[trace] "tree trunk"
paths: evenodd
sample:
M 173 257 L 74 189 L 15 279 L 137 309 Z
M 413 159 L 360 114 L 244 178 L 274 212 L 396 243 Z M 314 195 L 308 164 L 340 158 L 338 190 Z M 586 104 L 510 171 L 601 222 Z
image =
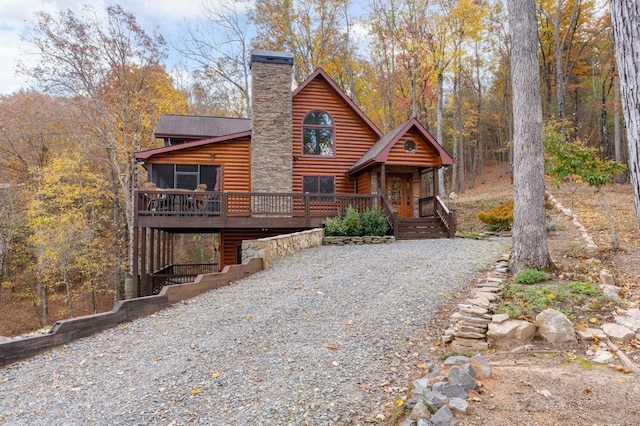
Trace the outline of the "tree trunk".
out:
M 640 230 L 640 111 L 639 107 L 640 101 L 640 5 L 637 1 L 631 2 L 620 0 L 610 0 L 611 23 L 613 31 L 623 110 L 627 132 L 628 154 L 628 166 L 634 193 L 638 229 Z
M 437 88 L 438 92 L 437 111 L 437 141 L 443 146 L 443 110 L 444 106 L 443 97 L 443 76 L 441 72 L 437 75 Z M 444 179 L 444 168 L 440 167 L 438 170 L 438 193 L 442 196 L 446 196 L 445 192 Z
M 609 205 L 607 201 L 604 189 L 603 187 L 598 188 L 606 215 L 608 219 L 612 236 L 612 247 L 617 250 L 620 247 L 619 240 Z
M 512 234 L 513 250 L 511 261 L 512 272 L 516 273 L 526 268 L 547 269 L 553 266 L 548 252 L 544 198 L 544 171 L 542 129 L 542 110 L 541 106 L 539 66 L 537 51 L 537 25 L 535 0 L 508 0 L 509 20 L 509 27 L 512 44 L 511 66 L 512 74 L 514 129 L 514 218 Z
M 620 97 L 619 82 L 618 78 L 614 78 L 614 109 L 614 155 L 615 161 L 620 163 L 624 163 L 623 156 L 621 138 L 620 113 L 619 114 L 620 106 Z M 625 173 L 620 173 L 616 175 L 616 182 L 620 184 L 625 183 Z

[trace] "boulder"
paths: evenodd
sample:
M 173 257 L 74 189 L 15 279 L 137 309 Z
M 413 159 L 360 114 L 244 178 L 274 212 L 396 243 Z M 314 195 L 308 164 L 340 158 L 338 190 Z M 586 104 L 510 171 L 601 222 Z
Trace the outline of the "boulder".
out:
M 492 322 L 489 326 L 487 337 L 488 341 L 495 347 L 503 347 L 519 346 L 528 342 L 537 330 L 537 327 L 533 324 L 529 322 L 521 320 L 509 320 L 499 323 Z
M 615 285 L 613 276 L 612 275 L 608 270 L 604 269 L 603 268 L 600 272 L 600 280 L 603 285 L 615 286 L 613 285 Z
M 606 323 L 601 326 L 604 333 L 608 336 L 614 341 L 620 341 L 625 342 L 634 338 L 636 334 L 631 330 L 624 326 L 612 323 Z
M 576 342 L 576 337 L 573 325 L 563 313 L 553 309 L 546 309 L 536 316 L 536 322 L 539 334 L 552 344 L 558 346 L 560 346 Z

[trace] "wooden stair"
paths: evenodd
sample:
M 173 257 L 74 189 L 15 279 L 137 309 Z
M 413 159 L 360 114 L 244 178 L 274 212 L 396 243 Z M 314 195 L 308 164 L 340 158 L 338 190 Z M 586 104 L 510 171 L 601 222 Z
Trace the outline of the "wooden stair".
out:
M 397 219 L 397 228 L 395 231 L 395 237 L 399 240 L 422 239 L 448 238 L 448 230 L 440 218 L 436 216 L 430 217 Z

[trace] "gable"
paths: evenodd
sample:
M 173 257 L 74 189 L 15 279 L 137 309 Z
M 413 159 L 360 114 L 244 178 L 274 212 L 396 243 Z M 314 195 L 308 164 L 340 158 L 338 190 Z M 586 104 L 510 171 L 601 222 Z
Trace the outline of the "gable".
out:
M 454 164 L 452 158 L 435 139 L 417 120 L 414 118 L 395 129 L 375 143 L 348 171 L 349 175 L 354 175 L 376 164 L 428 167 L 440 167 Z M 405 148 L 406 140 L 413 140 L 416 149 L 410 151 Z

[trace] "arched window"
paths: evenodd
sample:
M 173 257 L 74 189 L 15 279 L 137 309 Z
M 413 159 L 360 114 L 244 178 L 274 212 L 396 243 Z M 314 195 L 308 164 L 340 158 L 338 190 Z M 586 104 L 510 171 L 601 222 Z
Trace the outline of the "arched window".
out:
M 303 123 L 303 155 L 327 156 L 332 157 L 335 155 L 335 146 L 334 142 L 335 126 L 331 117 L 324 111 L 315 110 L 308 113 L 305 117 Z

